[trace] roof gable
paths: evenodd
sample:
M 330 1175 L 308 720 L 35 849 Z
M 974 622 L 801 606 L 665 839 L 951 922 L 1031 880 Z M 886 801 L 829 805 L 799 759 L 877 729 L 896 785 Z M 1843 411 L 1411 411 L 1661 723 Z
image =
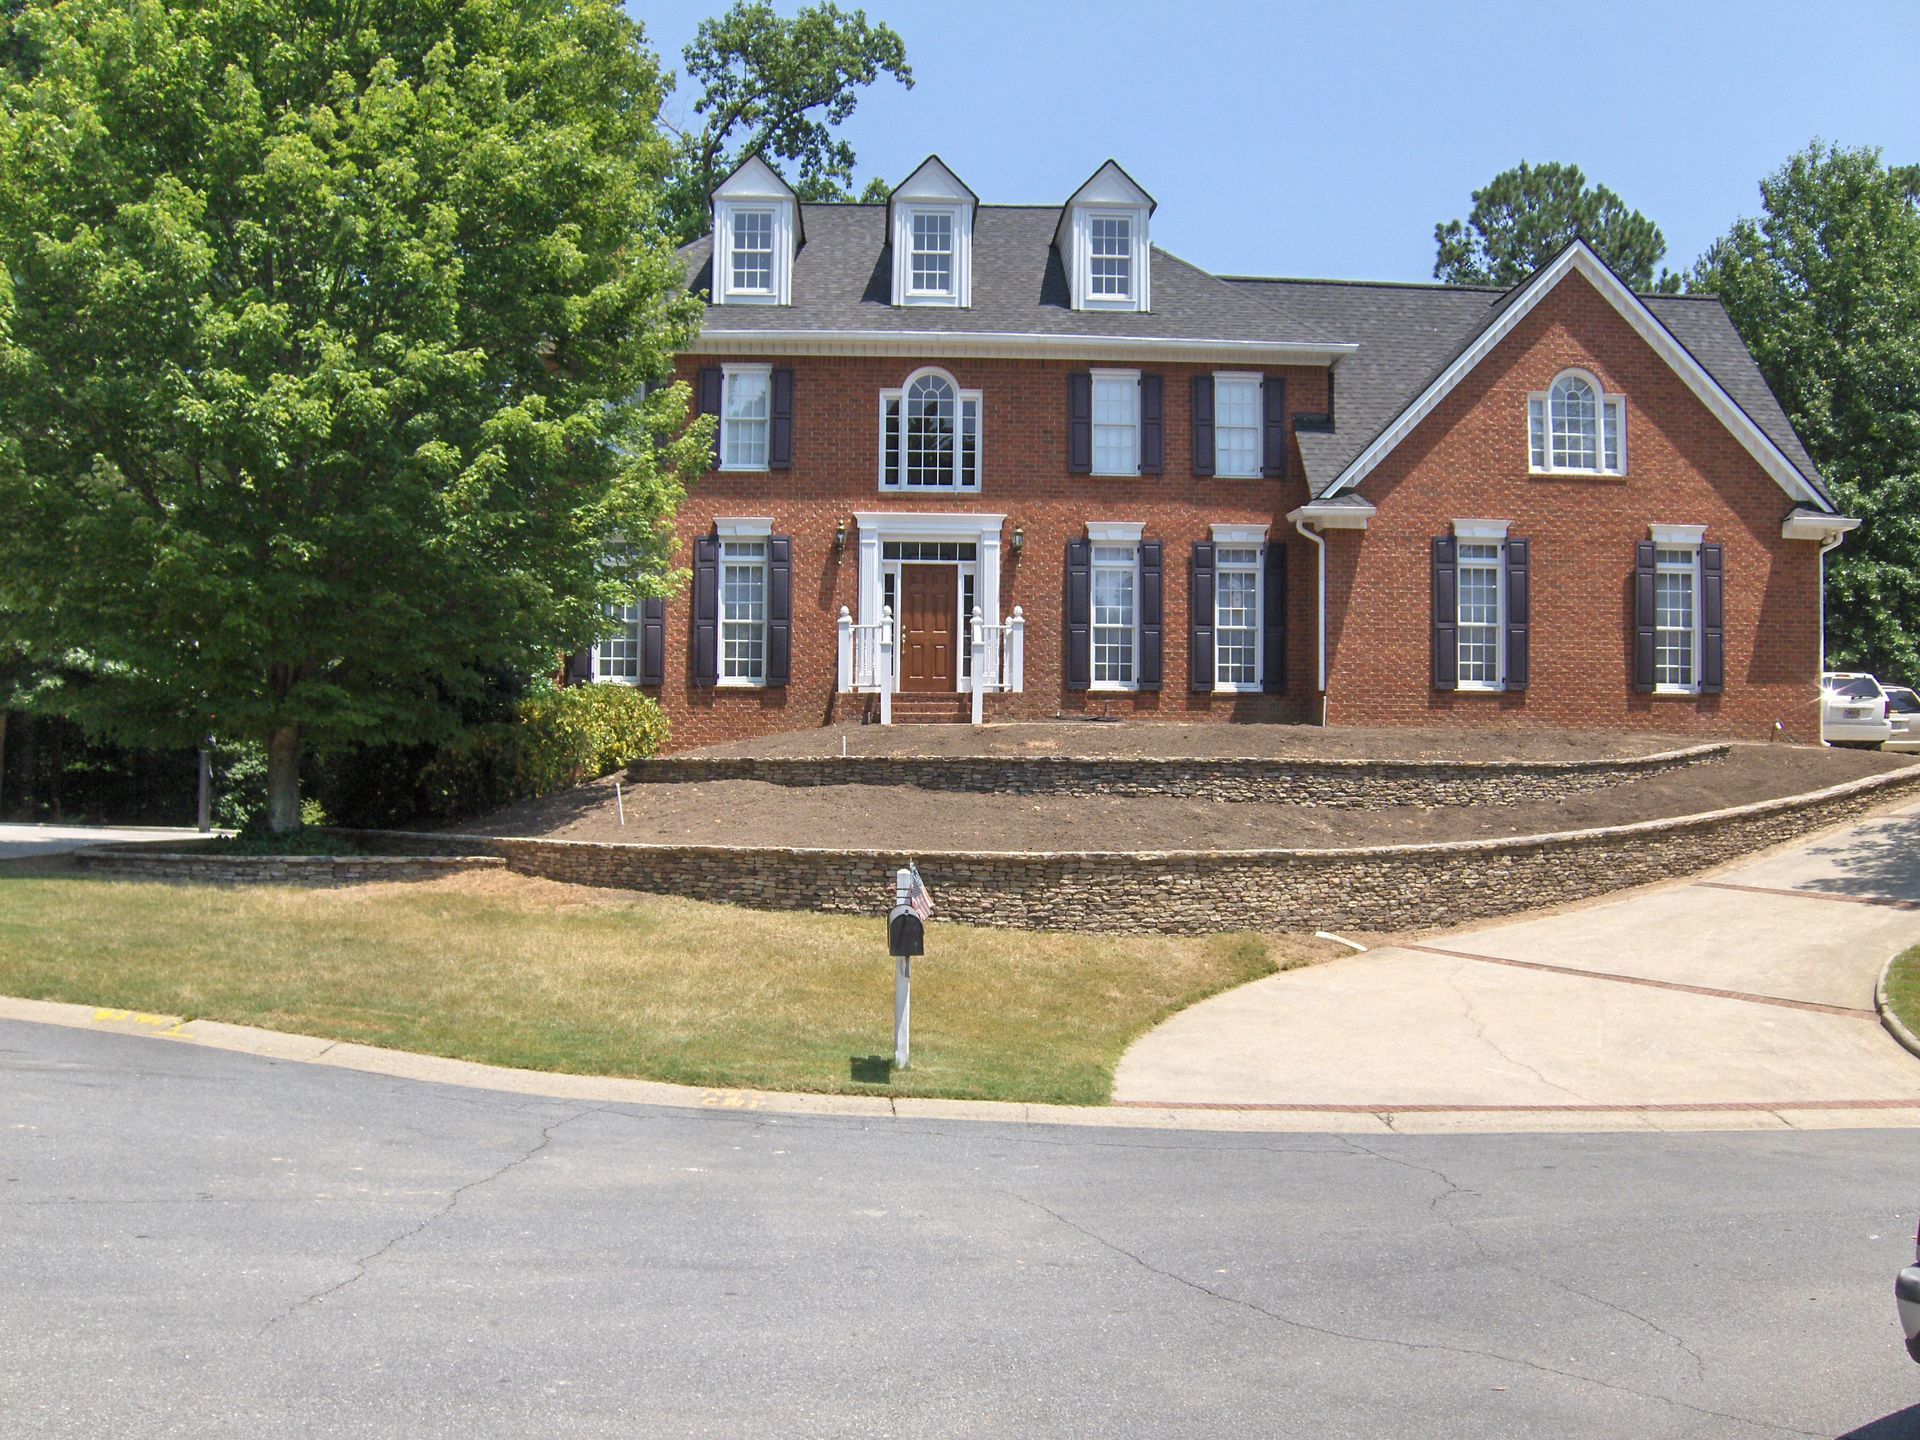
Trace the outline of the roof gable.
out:
M 1068 199 L 1061 208 L 1052 241 L 1055 245 L 1060 246 L 1075 206 L 1094 205 L 1141 208 L 1151 215 L 1157 208 L 1157 201 L 1113 160 L 1108 158 Z
M 890 192 L 890 204 L 895 201 L 915 202 L 923 201 L 978 205 L 978 196 L 935 154 L 929 156 L 905 179 Z
M 1642 300 L 1630 290 L 1584 241 L 1576 239 L 1551 261 L 1492 307 L 1486 322 L 1453 357 L 1347 465 L 1323 492 L 1330 496 L 1353 488 L 1426 419 L 1440 403 L 1526 316 L 1570 274 L 1579 273 L 1614 308 L 1793 500 L 1830 511 L 1828 498 Z

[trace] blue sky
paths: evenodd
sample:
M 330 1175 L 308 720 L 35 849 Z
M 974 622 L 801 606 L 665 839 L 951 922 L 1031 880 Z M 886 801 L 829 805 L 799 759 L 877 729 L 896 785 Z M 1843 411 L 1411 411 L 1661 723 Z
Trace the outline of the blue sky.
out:
M 1519 160 L 1572 162 L 1662 226 L 1672 267 L 1688 265 L 1737 216 L 1758 211 L 1757 181 L 1812 138 L 1882 146 L 1891 161 L 1920 161 L 1920 2 L 1733 3 L 1328 3 L 1217 4 L 1202 0 L 1023 0 L 865 0 L 866 11 L 902 34 L 917 82 L 910 92 L 887 80 L 869 90 L 845 130 L 859 157 L 859 175 L 898 180 L 935 150 L 988 202 L 1060 202 L 1110 154 L 1158 198 L 1154 242 L 1216 272 L 1382 279 L 1428 279 L 1435 221 L 1467 214 L 1472 190 Z M 724 8 L 725 0 L 632 0 L 629 7 L 671 68 L 702 18 Z M 669 101 L 669 115 L 694 99 L 684 92 Z

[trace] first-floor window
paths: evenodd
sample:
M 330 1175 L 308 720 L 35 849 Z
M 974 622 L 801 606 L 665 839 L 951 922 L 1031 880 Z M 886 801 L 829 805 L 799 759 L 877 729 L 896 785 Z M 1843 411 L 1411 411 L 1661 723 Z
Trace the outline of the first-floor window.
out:
M 1103 688 L 1130 688 L 1136 681 L 1137 569 L 1138 546 L 1133 544 L 1095 544 L 1092 548 L 1091 594 L 1092 614 L 1091 650 L 1093 686 Z
M 767 600 L 767 542 L 763 540 L 722 540 L 719 560 L 720 616 L 720 682 L 747 685 L 765 684 Z
M 1259 651 L 1261 549 L 1256 546 L 1219 546 L 1215 554 L 1215 688 L 1227 690 L 1252 689 L 1259 685 Z
M 637 681 L 640 673 L 641 641 L 641 608 L 637 603 L 609 606 L 606 613 L 611 624 L 610 631 L 598 643 L 596 653 L 595 678 L 604 681 Z
M 1654 681 L 1657 689 L 1690 690 L 1697 684 L 1697 578 L 1699 551 L 1696 547 L 1661 547 L 1656 550 L 1655 583 L 1655 648 Z
M 1458 683 L 1463 686 L 1497 687 L 1503 682 L 1502 609 L 1502 555 L 1499 541 L 1460 541 L 1457 547 L 1457 617 Z

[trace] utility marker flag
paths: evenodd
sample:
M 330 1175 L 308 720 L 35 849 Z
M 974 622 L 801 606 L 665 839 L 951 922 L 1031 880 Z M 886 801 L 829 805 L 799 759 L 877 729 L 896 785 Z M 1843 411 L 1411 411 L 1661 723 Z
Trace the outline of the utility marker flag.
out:
M 915 863 L 910 861 L 908 867 L 911 878 L 907 901 L 908 908 L 924 922 L 931 916 L 934 908 L 929 894 L 920 876 Z

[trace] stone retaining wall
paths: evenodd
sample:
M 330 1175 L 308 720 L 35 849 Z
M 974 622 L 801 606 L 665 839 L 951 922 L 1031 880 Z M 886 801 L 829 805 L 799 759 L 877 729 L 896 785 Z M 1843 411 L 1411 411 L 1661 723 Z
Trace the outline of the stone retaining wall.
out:
M 1172 796 L 1352 809 L 1408 805 L 1498 805 L 1567 797 L 1724 758 L 1731 747 L 1721 742 L 1643 756 L 1552 762 L 1386 762 L 1367 759 L 1011 756 L 1005 757 L 666 757 L 636 764 L 628 774 L 635 783 L 686 783 L 726 780 L 752 780 L 792 787 L 862 784 L 1001 794 Z
M 1341 849 L 1142 853 L 919 853 L 916 858 L 943 920 L 1041 930 L 1195 933 L 1257 929 L 1404 930 L 1476 921 L 1693 873 L 1856 816 L 1920 786 L 1919 766 L 1796 796 L 1687 817 L 1585 831 L 1507 839 Z M 891 894 L 893 871 L 909 857 L 899 852 L 608 843 L 395 832 L 354 832 L 366 846 L 443 853 L 489 851 L 517 871 L 571 883 L 632 889 L 766 909 L 808 910 L 877 916 Z
M 123 847 L 99 846 L 74 852 L 83 870 L 102 876 L 218 884 L 272 884 L 325 887 L 366 883 L 431 880 L 466 871 L 504 868 L 507 862 L 498 856 L 483 854 L 426 855 L 250 856 L 156 850 L 137 843 Z

